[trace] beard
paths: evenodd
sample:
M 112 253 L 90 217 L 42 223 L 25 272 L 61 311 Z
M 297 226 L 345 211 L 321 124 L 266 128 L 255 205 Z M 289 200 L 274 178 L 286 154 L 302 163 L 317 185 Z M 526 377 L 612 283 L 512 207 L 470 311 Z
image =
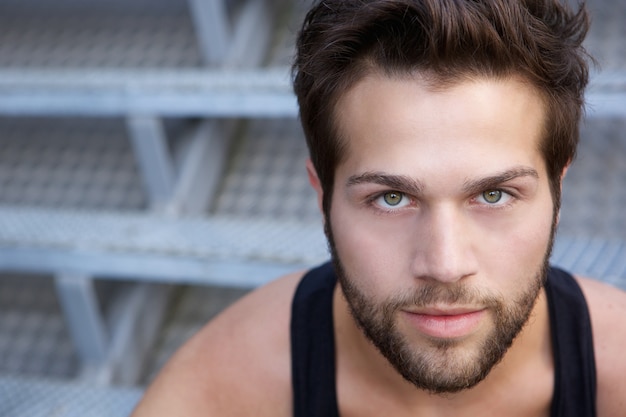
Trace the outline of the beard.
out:
M 403 378 L 418 388 L 434 394 L 454 393 L 473 387 L 486 378 L 494 366 L 500 362 L 529 319 L 547 277 L 550 254 L 552 248 L 556 226 L 555 216 L 545 255 L 542 264 L 533 271 L 527 287 L 512 300 L 506 300 L 501 297 L 483 293 L 464 284 L 441 284 L 426 282 L 411 292 L 400 294 L 381 303 L 373 300 L 357 287 L 358 277 L 349 276 L 336 249 L 331 226 L 328 217 L 325 229 L 336 274 L 354 320 L 365 335 Z M 406 338 L 400 329 L 396 318 L 399 311 L 409 306 L 415 308 L 431 306 L 437 304 L 481 305 L 493 315 L 493 327 L 473 351 L 469 349 L 466 341 L 451 339 L 427 339 L 427 343 L 417 346 Z

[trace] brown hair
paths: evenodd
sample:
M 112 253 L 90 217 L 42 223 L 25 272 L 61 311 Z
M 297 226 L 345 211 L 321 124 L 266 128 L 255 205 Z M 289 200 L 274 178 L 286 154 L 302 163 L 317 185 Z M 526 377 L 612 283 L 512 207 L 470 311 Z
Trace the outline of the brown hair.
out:
M 326 0 L 318 2 L 308 13 L 297 41 L 297 52 L 293 68 L 294 89 L 298 99 L 301 120 L 312 160 L 324 191 L 323 207 L 325 214 L 329 214 L 335 171 L 344 156 L 345 150 L 334 120 L 336 103 L 343 94 L 366 75 L 375 71 L 391 76 L 423 73 L 436 85 L 443 87 L 468 77 L 495 77 L 518 76 L 530 83 L 542 94 L 547 107 L 545 136 L 540 146 L 547 168 L 556 211 L 560 204 L 561 171 L 574 158 L 579 135 L 578 127 L 582 114 L 584 89 L 588 81 L 587 55 L 581 45 L 589 26 L 589 18 L 582 4 L 576 13 L 556 0 Z

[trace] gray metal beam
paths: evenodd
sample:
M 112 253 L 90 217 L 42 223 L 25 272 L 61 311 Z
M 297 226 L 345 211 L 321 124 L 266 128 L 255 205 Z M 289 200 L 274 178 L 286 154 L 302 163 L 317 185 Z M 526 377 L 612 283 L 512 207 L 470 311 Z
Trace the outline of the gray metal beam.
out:
M 222 67 L 231 68 L 259 66 L 266 57 L 270 46 L 274 21 L 274 15 L 267 0 L 249 0 L 243 5 L 242 10 L 234 27 L 235 31 L 230 49 Z
M 222 63 L 228 52 L 231 41 L 231 33 L 232 31 L 224 0 L 188 0 L 188 2 L 200 49 L 206 64 L 211 65 L 216 65 Z
M 201 214 L 209 207 L 217 190 L 224 166 L 227 160 L 227 155 L 234 124 L 230 121 L 221 121 L 213 120 L 200 122 L 187 139 L 188 143 L 182 151 L 182 161 L 173 197 L 169 203 L 164 209 L 165 213 L 194 215 Z
M 157 336 L 168 305 L 167 301 L 170 291 L 170 286 L 164 285 L 147 285 L 143 283 L 137 283 L 131 288 L 127 290 L 116 299 L 110 309 L 112 311 L 110 320 L 113 331 L 111 339 L 110 356 L 110 364 L 112 371 L 112 383 L 126 386 L 136 384 L 140 378 L 145 364 L 145 359 Z
M 103 321 L 92 281 L 89 277 L 80 273 L 60 273 L 54 278 L 61 305 L 72 339 L 84 365 L 98 367 L 106 363 L 108 358 L 109 338 Z
M 626 117 L 626 71 L 607 71 L 605 72 L 597 72 L 592 74 L 586 96 L 586 112 L 588 118 L 604 117 L 605 118 L 622 118 Z
M 291 88 L 288 68 L 275 68 L 264 70 L 213 71 L 209 70 L 166 70 L 155 72 L 144 71 L 53 71 L 26 71 L 0 70 L 0 115 L 61 116 L 124 116 L 131 114 L 179 117 L 295 117 L 298 113 L 295 97 Z
M 626 118 L 626 92 L 595 92 L 592 90 L 586 97 L 586 118 Z
M 173 195 L 175 180 L 175 174 L 162 122 L 159 118 L 148 116 L 130 116 L 126 119 L 130 137 L 140 169 L 142 178 L 146 186 L 152 207 L 160 207 L 169 203 Z
M 66 267 L 70 267 L 78 271 L 113 279 L 128 280 L 130 276 L 135 282 L 176 284 L 211 285 L 247 289 L 259 287 L 279 277 L 289 273 L 310 268 L 326 260 L 327 257 L 318 257 L 317 262 L 301 260 L 283 264 L 278 261 L 248 258 L 212 259 L 203 259 L 190 256 L 175 256 L 114 252 L 71 251 L 52 248 L 47 249 L 37 248 L 1 248 L 0 253 L 0 269 L 4 271 L 12 271 L 46 273 Z M 32 259 L 38 260 L 35 264 Z

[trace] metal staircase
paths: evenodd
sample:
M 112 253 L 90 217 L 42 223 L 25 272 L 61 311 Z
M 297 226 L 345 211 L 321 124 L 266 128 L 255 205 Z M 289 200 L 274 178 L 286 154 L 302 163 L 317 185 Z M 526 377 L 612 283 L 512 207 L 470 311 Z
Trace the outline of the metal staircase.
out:
M 52 3 L 35 0 L 4 0 L 0 6 L 0 272 L 0 416 L 126 416 L 141 394 L 141 385 L 149 380 L 170 353 L 222 305 L 283 273 L 323 262 L 327 252 L 317 205 L 303 168 L 307 152 L 297 120 L 297 106 L 290 87 L 289 64 L 294 35 L 308 2 L 280 0 L 58 0 Z M 576 272 L 597 277 L 626 288 L 626 216 L 621 209 L 626 201 L 626 147 L 623 133 L 626 122 L 626 60 L 621 40 L 626 36 L 626 6 L 607 0 L 589 1 L 596 22 L 587 46 L 601 61 L 602 71 L 594 74 L 579 159 L 566 176 L 562 221 L 552 261 Z M 178 313 L 193 302 L 196 309 L 209 309 L 195 318 Z

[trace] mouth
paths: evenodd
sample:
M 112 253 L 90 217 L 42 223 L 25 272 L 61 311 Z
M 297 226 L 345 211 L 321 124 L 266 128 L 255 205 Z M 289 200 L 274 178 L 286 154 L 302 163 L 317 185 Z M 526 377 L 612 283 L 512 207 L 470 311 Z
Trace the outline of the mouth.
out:
M 411 311 L 403 310 L 402 312 L 409 323 L 414 328 L 419 332 L 430 338 L 437 339 L 458 339 L 466 337 L 476 331 L 486 314 L 486 309 L 453 308 L 449 309 L 429 308 L 416 311 Z

